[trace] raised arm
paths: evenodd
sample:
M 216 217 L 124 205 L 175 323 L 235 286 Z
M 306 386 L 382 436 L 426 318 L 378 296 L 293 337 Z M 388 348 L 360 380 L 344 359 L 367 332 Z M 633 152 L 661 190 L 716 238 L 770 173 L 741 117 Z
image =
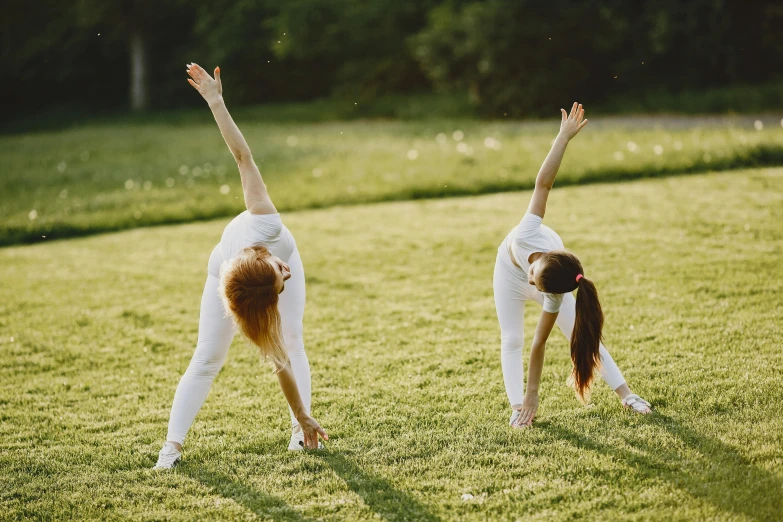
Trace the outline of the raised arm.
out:
M 228 111 L 222 98 L 222 86 L 219 67 L 214 70 L 214 79 L 202 68 L 196 64 L 192 63 L 187 65 L 187 71 L 191 78 L 187 80 L 201 95 L 207 101 L 223 137 L 237 164 L 240 172 L 245 204 L 251 214 L 273 214 L 277 212 L 270 198 L 258 168 L 255 163 L 248 145 Z
M 547 200 L 553 185 L 569 141 L 587 124 L 588 120 L 584 119 L 584 110 L 581 104 L 574 103 L 569 115 L 561 108 L 561 124 L 560 131 L 552 146 L 552 147 L 540 169 L 536 178 L 535 189 L 528 208 L 528 212 L 543 218 L 545 213 Z

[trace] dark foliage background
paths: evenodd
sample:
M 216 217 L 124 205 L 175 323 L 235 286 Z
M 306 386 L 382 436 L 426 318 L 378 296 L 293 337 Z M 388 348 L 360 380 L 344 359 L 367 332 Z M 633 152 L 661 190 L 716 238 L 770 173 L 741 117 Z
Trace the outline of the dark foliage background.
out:
M 10 3 L 3 8 L 1 51 L 7 80 L 0 87 L 5 116 L 12 118 L 35 111 L 74 107 L 96 111 L 128 108 L 133 77 L 132 57 L 142 62 L 146 98 L 137 109 L 168 108 L 200 103 L 197 98 L 185 95 L 184 63 L 196 60 L 208 68 L 220 65 L 234 104 L 304 100 L 327 97 L 361 102 L 383 95 L 416 92 L 464 92 L 483 116 L 537 116 L 540 108 L 572 99 L 611 106 L 613 100 L 638 99 L 642 110 L 646 102 L 681 93 L 735 87 L 731 97 L 717 101 L 715 110 L 730 110 L 747 95 L 767 97 L 759 102 L 783 104 L 779 89 L 752 89 L 780 82 L 783 69 L 783 3 L 772 1 L 710 0 L 673 1 L 569 1 L 489 0 L 485 1 L 391 0 L 207 0 L 77 0 Z M 142 55 L 129 44 L 134 38 L 143 43 Z M 689 109 L 672 103 L 671 110 Z

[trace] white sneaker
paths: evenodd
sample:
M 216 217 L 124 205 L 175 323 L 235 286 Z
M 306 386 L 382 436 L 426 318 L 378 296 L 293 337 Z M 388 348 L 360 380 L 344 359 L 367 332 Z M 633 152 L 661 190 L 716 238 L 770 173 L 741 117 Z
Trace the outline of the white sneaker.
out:
M 155 470 L 172 469 L 175 465 L 181 461 L 182 453 L 176 449 L 174 445 L 168 442 L 166 442 L 160 451 L 158 460 L 153 469 Z
M 291 437 L 288 448 L 289 451 L 300 451 L 304 450 L 304 434 L 299 425 L 293 427 Z M 324 449 L 324 446 L 319 439 L 318 449 Z
M 648 414 L 652 412 L 650 403 L 641 398 L 639 395 L 634 394 L 630 394 L 622 399 L 622 404 L 625 408 L 629 408 L 633 410 L 637 413 L 644 414 Z

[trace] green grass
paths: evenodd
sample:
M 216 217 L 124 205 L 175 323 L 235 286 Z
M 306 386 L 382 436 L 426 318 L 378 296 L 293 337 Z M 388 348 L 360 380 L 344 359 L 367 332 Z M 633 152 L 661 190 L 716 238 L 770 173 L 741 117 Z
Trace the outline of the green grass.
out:
M 227 220 L 134 230 L 95 237 L 0 249 L 0 357 L 0 519 L 20 519 L 463 520 L 779 520 L 782 512 L 783 419 L 782 333 L 783 295 L 783 168 L 558 189 L 551 198 L 546 219 L 581 258 L 600 290 L 606 314 L 605 341 L 633 389 L 652 402 L 657 413 L 647 418 L 623 411 L 612 391 L 600 383 L 588 408 L 580 406 L 565 383 L 569 371 L 568 346 L 557 332 L 550 340 L 542 381 L 542 401 L 536 425 L 525 432 L 510 430 L 499 362 L 499 337 L 490 285 L 497 245 L 522 214 L 530 193 L 497 194 L 473 198 L 381 204 L 287 213 L 283 218 L 298 240 L 309 283 L 304 336 L 313 370 L 314 414 L 332 435 L 328 451 L 316 454 L 289 454 L 286 406 L 268 367 L 260 366 L 254 351 L 238 340 L 187 440 L 184 465 L 169 474 L 150 471 L 164 437 L 173 391 L 192 354 L 207 257 Z M 529 346 L 538 308 L 530 304 L 525 320 Z
M 62 131 L 0 136 L 0 245 L 76 236 L 142 226 L 193 221 L 232 215 L 242 209 L 238 173 L 207 109 L 165 122 L 94 125 Z M 251 109 L 237 117 L 280 209 L 285 211 L 335 205 L 487 193 L 529 188 L 558 128 L 556 122 L 488 122 L 440 119 L 412 122 L 368 121 L 310 123 L 274 123 L 261 121 L 263 115 Z M 730 118 L 598 118 L 572 143 L 559 176 L 560 185 L 783 164 L 783 129 L 777 117 L 760 117 L 764 130 L 754 129 L 754 117 Z M 488 137 L 499 143 L 498 150 L 484 146 Z M 466 136 L 460 144 L 451 136 L 458 130 Z M 441 132 L 446 142 L 435 141 Z

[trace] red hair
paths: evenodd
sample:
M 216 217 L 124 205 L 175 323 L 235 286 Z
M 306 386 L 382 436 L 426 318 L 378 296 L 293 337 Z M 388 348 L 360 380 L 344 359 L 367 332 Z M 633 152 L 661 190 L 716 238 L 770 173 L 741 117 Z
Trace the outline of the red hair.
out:
M 279 297 L 278 272 L 266 259 L 272 256 L 264 246 L 253 246 L 245 249 L 237 256 L 223 266 L 221 270 L 221 293 L 225 307 L 230 313 L 243 335 L 251 342 L 259 348 L 263 357 L 268 359 L 279 369 L 284 367 L 289 361 L 282 334 L 281 318 L 277 306 Z

